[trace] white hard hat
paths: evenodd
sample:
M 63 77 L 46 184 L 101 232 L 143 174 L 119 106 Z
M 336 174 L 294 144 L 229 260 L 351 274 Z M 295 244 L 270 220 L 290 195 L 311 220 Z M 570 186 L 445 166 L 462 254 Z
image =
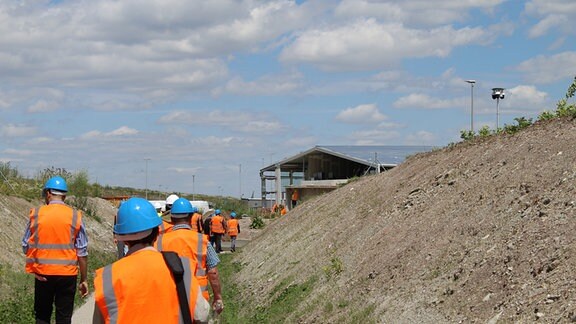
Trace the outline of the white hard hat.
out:
M 160 209 L 162 208 L 162 204 L 158 201 L 153 201 L 152 203 L 155 209 Z
M 169 195 L 166 199 L 166 204 L 168 205 L 172 205 L 178 198 L 179 200 L 179 196 L 175 195 L 176 194 L 173 194 Z

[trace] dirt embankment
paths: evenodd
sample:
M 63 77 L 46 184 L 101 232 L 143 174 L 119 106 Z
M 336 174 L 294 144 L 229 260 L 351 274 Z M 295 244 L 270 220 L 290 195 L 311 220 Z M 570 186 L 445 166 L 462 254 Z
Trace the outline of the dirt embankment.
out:
M 313 323 L 349 322 L 352 315 L 362 315 L 377 323 L 526 323 L 535 321 L 549 323 L 576 321 L 576 145 L 576 122 L 570 118 L 536 124 L 516 134 L 490 137 L 415 156 L 391 171 L 352 182 L 333 192 L 304 203 L 267 227 L 260 236 L 245 247 L 235 258 L 243 267 L 236 277 L 243 297 L 249 305 L 266 307 L 284 291 L 287 283 L 295 286 L 311 279 L 314 284 L 308 295 L 294 309 L 286 311 L 286 322 Z

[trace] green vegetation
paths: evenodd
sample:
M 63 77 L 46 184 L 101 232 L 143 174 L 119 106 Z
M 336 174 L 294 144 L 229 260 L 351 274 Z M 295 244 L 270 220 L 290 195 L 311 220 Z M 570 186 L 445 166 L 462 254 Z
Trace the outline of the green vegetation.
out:
M 0 264 L 0 278 L 2 278 L 0 300 L 0 323 L 26 324 L 35 322 L 33 309 L 34 297 L 34 277 L 21 270 L 16 270 L 8 266 Z M 93 288 L 94 271 L 98 268 L 111 263 L 115 260 L 115 254 L 111 252 L 107 253 L 89 248 L 88 269 L 88 280 L 91 292 Z M 83 299 L 76 293 L 75 304 L 77 306 L 83 303 Z
M 259 215 L 255 215 L 251 217 L 251 223 L 249 227 L 252 229 L 259 229 L 264 227 L 265 225 L 264 220 Z
M 296 309 L 310 294 L 318 278 L 314 276 L 302 283 L 294 283 L 292 278 L 287 278 L 274 287 L 269 296 L 269 304 L 253 306 L 247 304 L 248 301 L 244 298 L 234 278 L 235 274 L 241 269 L 240 263 L 234 261 L 234 255 L 230 254 L 220 254 L 221 262 L 218 267 L 220 279 L 223 284 L 222 292 L 225 304 L 225 308 L 219 319 L 223 323 L 271 323 L 286 322 L 286 315 L 292 310 Z
M 265 307 L 257 307 L 257 311 L 251 316 L 252 322 L 265 323 L 270 323 L 285 322 L 287 314 L 287 310 L 295 310 L 299 304 L 309 296 L 317 280 L 317 277 L 312 277 L 300 284 L 294 283 L 289 280 L 285 280 L 278 284 L 273 291 L 270 296 L 271 303 Z
M 570 104 L 569 100 L 575 96 L 576 92 L 576 76 L 571 85 L 570 85 L 564 98 L 558 101 L 556 111 L 543 111 L 538 117 L 538 121 L 543 121 L 555 118 L 564 118 L 562 117 L 576 118 L 576 104 Z M 474 139 L 476 137 L 483 138 L 495 134 L 502 133 L 513 134 L 523 129 L 532 125 L 533 123 L 531 118 L 527 119 L 524 117 L 514 118 L 518 125 L 504 125 L 504 127 L 492 131 L 488 126 L 483 126 L 476 135 L 473 131 L 467 130 L 462 130 L 459 137 L 465 141 Z
M 343 272 L 343 264 L 341 260 L 337 257 L 332 257 L 329 265 L 323 268 L 325 276 L 329 279 L 335 278 Z

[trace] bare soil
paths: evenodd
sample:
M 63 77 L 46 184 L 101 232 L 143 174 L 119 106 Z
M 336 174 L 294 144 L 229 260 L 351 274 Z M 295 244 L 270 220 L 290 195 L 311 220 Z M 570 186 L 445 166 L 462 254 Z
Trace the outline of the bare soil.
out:
M 308 297 L 286 313 L 286 323 L 318 323 L 349 322 L 363 316 L 371 322 L 384 323 L 521 323 L 534 322 L 553 323 L 576 322 L 576 196 L 576 122 L 570 118 L 546 122 L 540 122 L 514 135 L 499 135 L 462 143 L 412 157 L 391 171 L 352 182 L 335 191 L 305 202 L 268 226 L 235 257 L 242 267 L 236 278 L 245 302 L 256 307 L 266 307 L 283 292 L 282 283 L 300 284 L 316 276 L 317 280 Z

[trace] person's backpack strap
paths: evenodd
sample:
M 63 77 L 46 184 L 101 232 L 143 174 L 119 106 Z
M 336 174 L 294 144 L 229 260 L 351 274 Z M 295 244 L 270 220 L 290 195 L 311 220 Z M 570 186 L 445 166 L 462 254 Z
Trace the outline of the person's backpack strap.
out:
M 177 253 L 169 251 L 161 251 L 163 257 L 173 276 L 176 286 L 178 298 L 183 319 L 185 324 L 193 324 L 188 300 L 185 286 L 183 278 L 185 271 L 181 260 Z

